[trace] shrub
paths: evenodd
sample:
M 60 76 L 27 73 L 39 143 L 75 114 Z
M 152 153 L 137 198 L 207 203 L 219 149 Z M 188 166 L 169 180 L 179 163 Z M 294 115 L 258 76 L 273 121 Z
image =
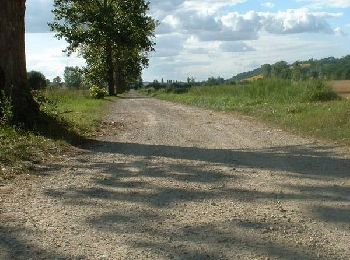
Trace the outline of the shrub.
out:
M 95 99 L 103 99 L 106 95 L 107 97 L 108 93 L 106 89 L 105 88 L 101 88 L 97 86 L 92 86 L 90 89 L 90 96 Z
M 5 95 L 3 91 L 1 91 L 0 94 L 0 125 L 4 125 L 9 124 L 12 122 L 13 116 L 13 112 L 11 99 Z
M 306 89 L 307 89 L 305 97 L 306 101 L 314 102 L 317 101 L 327 101 L 339 99 L 338 95 L 333 91 L 324 83 L 321 81 L 310 81 L 306 83 Z
M 33 90 L 37 90 L 44 89 L 47 87 L 47 81 L 45 77 L 41 72 L 35 71 L 31 71 L 27 73 L 28 82 L 27 83 L 29 88 Z

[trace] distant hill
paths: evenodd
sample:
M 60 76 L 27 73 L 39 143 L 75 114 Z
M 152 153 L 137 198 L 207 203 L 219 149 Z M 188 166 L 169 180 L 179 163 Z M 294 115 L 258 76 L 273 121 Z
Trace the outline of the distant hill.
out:
M 261 67 L 248 72 L 240 73 L 227 80 L 227 82 L 249 80 L 255 80 L 263 78 L 268 78 L 272 77 L 298 80 L 302 79 L 315 78 L 331 80 L 350 80 L 350 55 L 340 58 L 330 57 L 318 60 L 311 59 L 306 61 L 299 61 L 289 64 L 285 61 L 281 61 L 274 64 L 266 64 L 261 66 Z
M 235 76 L 231 77 L 233 78 L 228 79 L 228 81 L 239 81 L 246 80 L 250 78 L 258 76 L 262 74 L 262 68 L 258 68 L 251 71 L 240 73 Z

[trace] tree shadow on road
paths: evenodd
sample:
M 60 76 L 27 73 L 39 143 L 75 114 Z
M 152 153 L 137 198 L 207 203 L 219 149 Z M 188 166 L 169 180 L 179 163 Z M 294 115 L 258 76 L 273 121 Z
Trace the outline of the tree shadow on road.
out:
M 205 149 L 206 148 L 154 145 L 131 143 L 123 143 L 99 141 L 92 141 L 94 152 L 101 152 L 126 155 L 149 157 L 164 157 L 174 159 L 179 159 L 197 161 L 204 161 L 210 163 L 215 163 L 245 167 L 251 167 L 259 169 L 273 170 L 304 175 L 311 178 L 319 176 L 332 178 L 339 177 L 350 178 L 350 159 L 336 157 L 331 151 L 331 147 L 327 150 L 320 151 L 318 147 L 292 146 L 267 148 L 269 149 L 253 150 Z
M 134 158 L 134 162 L 111 162 L 110 158 L 103 161 L 77 161 L 77 168 L 92 169 L 102 175 L 93 177 L 94 188 L 72 188 L 61 190 L 47 190 L 45 195 L 63 200 L 67 204 L 87 208 L 96 206 L 96 200 L 101 202 L 100 207 L 110 209 L 109 212 L 85 219 L 87 224 L 114 235 L 126 236 L 125 243 L 132 247 L 156 252 L 164 257 L 186 259 L 227 259 L 263 256 L 276 257 L 280 259 L 312 259 L 329 257 L 315 247 L 315 241 L 297 245 L 295 240 L 300 235 L 300 223 L 288 222 L 296 213 L 289 209 L 281 215 L 278 203 L 296 202 L 311 205 L 310 222 L 314 220 L 333 223 L 341 228 L 350 223 L 349 209 L 339 208 L 340 204 L 350 206 L 350 191 L 348 187 L 334 185 L 335 181 L 349 181 L 350 160 L 332 154 L 332 148 L 299 146 L 277 147 L 259 150 L 230 150 L 143 144 L 94 141 L 89 152 L 92 157 L 96 154 L 106 154 L 106 156 L 125 156 Z M 277 177 L 287 176 L 295 180 L 305 181 L 306 185 L 287 183 L 280 184 L 281 192 L 275 192 L 229 184 L 242 182 L 257 175 L 257 169 L 274 173 Z M 200 216 L 201 222 L 186 225 L 182 222 L 175 223 L 170 220 L 181 215 L 197 216 L 190 210 L 195 210 L 197 205 L 203 203 L 210 206 L 206 209 L 208 216 Z M 245 215 L 237 215 L 234 209 L 224 209 L 225 220 L 215 220 L 215 212 L 222 201 L 230 201 L 236 205 L 244 205 Z M 259 213 L 258 207 L 270 206 L 271 215 L 281 216 L 273 220 L 255 216 Z M 123 207 L 124 203 L 132 203 L 128 212 Z M 313 235 L 314 230 L 310 228 L 304 235 L 309 236 Z M 313 181 L 321 181 L 322 185 L 312 185 Z M 156 163 L 152 163 L 153 158 L 162 158 Z M 158 181 L 164 181 L 168 185 L 159 185 Z M 281 237 L 282 231 L 288 236 Z M 186 212 L 177 211 L 179 207 Z M 328 202 L 333 206 L 324 206 Z M 208 222 L 202 221 L 208 217 Z
M 297 146 L 279 147 L 257 150 L 231 150 L 113 142 L 95 141 L 83 156 L 75 160 L 67 167 L 79 169 L 71 173 L 76 175 L 85 174 L 89 170 L 95 173 L 90 178 L 93 186 L 71 187 L 45 190 L 46 196 L 57 199 L 63 204 L 89 212 L 95 212 L 96 208 L 103 209 L 103 213 L 96 212 L 95 216 L 88 216 L 82 224 L 91 227 L 102 233 L 123 238 L 123 243 L 129 247 L 137 249 L 154 254 L 164 258 L 193 259 L 229 259 L 269 257 L 281 259 L 326 259 L 330 257 L 325 248 L 317 248 L 318 238 L 321 245 L 331 245 L 332 241 L 326 241 L 326 237 L 317 237 L 305 242 L 302 237 L 310 238 L 316 234 L 313 227 L 303 226 L 298 222 L 293 222 L 294 217 L 305 212 L 293 210 L 287 206 L 293 203 L 310 207 L 308 219 L 310 223 L 314 221 L 333 224 L 340 228 L 350 225 L 349 209 L 350 193 L 348 186 L 341 186 L 341 182 L 348 182 L 350 175 L 350 160 L 333 154 L 332 148 Z M 265 174 L 271 173 L 277 178 L 288 177 L 293 183 L 278 183 L 281 192 L 264 189 L 269 179 L 252 188 L 250 182 L 260 174 L 259 170 Z M 4 242 L 3 247 L 13 243 Z
M 24 234 L 27 235 L 34 232 L 21 228 L 14 228 L 4 227 L 0 223 L 0 259 L 58 259 L 62 260 L 67 259 L 71 259 L 70 256 L 55 252 L 53 248 L 49 250 L 41 248 L 23 239 L 18 238 Z M 82 257 L 78 257 L 77 259 L 85 259 Z

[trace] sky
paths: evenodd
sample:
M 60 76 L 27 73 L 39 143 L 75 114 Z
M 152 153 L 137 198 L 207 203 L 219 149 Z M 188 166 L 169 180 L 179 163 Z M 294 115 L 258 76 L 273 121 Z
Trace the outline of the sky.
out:
M 341 57 L 350 54 L 350 0 L 293 0 L 289 1 L 281 0 L 268 1 L 260 0 L 150 0 L 151 4 L 150 14 L 161 23 L 156 30 L 156 51 L 150 55 L 150 65 L 143 73 L 143 81 L 151 81 L 159 79 L 185 80 L 189 77 L 193 77 L 197 80 L 204 80 L 211 76 L 229 78 L 238 73 L 248 71 L 267 63 L 274 63 L 281 60 L 292 62 L 299 60 L 316 59 L 332 56 Z M 62 51 L 67 45 L 64 40 L 57 40 L 46 24 L 52 20 L 51 10 L 53 5 L 53 0 L 27 0 L 26 25 L 26 39 L 27 69 L 41 71 L 50 79 L 62 75 L 66 66 L 84 66 L 84 60 L 74 55 L 68 58 Z

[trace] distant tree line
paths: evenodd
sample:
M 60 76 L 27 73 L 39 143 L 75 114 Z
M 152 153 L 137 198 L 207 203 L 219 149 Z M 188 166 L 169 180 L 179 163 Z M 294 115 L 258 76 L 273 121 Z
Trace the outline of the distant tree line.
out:
M 289 65 L 286 61 L 280 61 L 273 64 L 266 64 L 252 71 L 247 72 L 238 74 L 230 79 L 234 81 L 241 81 L 252 77 L 261 75 L 265 78 L 275 78 L 297 80 L 317 79 L 330 80 L 350 80 L 350 55 L 341 58 L 337 58 L 331 57 L 318 60 L 312 59 L 305 61 L 297 61 Z
M 29 71 L 27 74 L 27 84 L 30 90 L 41 90 L 49 88 L 58 88 L 81 89 L 86 89 L 87 85 L 84 81 L 84 69 L 77 67 L 65 67 L 63 80 L 60 76 L 57 76 L 51 81 L 45 77 L 44 73 L 37 71 Z
M 227 80 L 220 76 L 216 77 L 210 77 L 206 80 L 202 81 L 197 81 L 192 77 L 188 77 L 186 82 L 182 82 L 169 80 L 160 82 L 156 80 L 151 83 L 145 84 L 144 87 L 158 89 L 164 89 L 169 92 L 180 93 L 186 92 L 191 86 L 208 86 L 225 85 L 223 84 L 232 85 L 238 83 L 243 84 L 252 80 L 263 79 L 269 79 L 273 78 L 278 79 L 284 79 L 297 81 L 314 79 L 331 80 L 350 80 L 350 55 L 338 59 L 337 58 L 331 57 L 318 60 L 312 59 L 305 61 L 297 61 L 289 65 L 286 61 L 280 61 L 273 64 L 265 64 L 258 68 L 251 71 L 240 73 Z

